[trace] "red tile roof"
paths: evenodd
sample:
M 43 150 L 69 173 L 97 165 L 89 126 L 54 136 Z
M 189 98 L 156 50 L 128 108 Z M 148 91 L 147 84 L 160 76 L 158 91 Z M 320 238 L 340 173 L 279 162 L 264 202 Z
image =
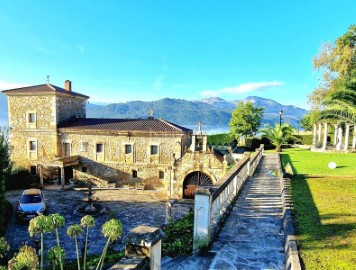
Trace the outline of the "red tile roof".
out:
M 13 89 L 5 90 L 1 92 L 6 95 L 17 94 L 27 94 L 32 95 L 34 94 L 59 93 L 68 95 L 73 96 L 81 97 L 87 99 L 90 97 L 79 93 L 77 93 L 72 91 L 68 91 L 60 87 L 50 84 L 41 84 L 43 85 L 38 85 Z
M 118 119 L 76 118 L 66 122 L 58 127 L 61 132 L 70 131 L 101 131 L 124 132 L 143 132 L 147 133 L 151 132 L 168 133 L 179 133 L 192 132 L 192 130 L 180 126 L 161 119 Z

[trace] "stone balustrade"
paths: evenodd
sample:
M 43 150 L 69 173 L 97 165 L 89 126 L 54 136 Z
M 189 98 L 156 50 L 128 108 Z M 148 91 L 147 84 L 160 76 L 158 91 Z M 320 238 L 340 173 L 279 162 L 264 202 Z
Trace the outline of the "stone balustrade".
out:
M 261 160 L 265 146 L 261 145 L 260 149 L 256 149 L 256 153 L 251 157 L 250 153 L 243 154 L 244 156 L 235 166 L 216 183 L 212 186 L 202 186 L 198 188 L 195 194 L 194 215 L 194 235 L 193 248 L 195 252 L 199 251 L 202 248 L 207 247 L 217 234 L 224 220 L 237 197 L 239 192 L 249 176 L 252 176 Z

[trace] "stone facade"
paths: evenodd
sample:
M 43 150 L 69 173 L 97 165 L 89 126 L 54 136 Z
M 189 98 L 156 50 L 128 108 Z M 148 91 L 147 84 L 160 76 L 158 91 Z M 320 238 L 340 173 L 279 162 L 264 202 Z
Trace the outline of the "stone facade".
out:
M 127 121 L 128 129 L 120 127 L 115 129 L 92 129 L 80 126 L 68 127 L 64 123 L 73 123 L 75 119 L 85 119 L 85 107 L 86 101 L 89 97 L 49 84 L 2 91 L 8 96 L 9 112 L 11 159 L 15 165 L 27 168 L 35 165 L 42 177 L 43 172 L 59 165 L 63 184 L 65 169 L 69 167 L 74 178 L 91 181 L 99 186 L 117 186 L 141 184 L 147 187 L 164 189 L 173 197 L 181 197 L 183 193 L 182 187 L 186 176 L 193 172 L 202 172 L 210 178 L 212 183 L 218 180 L 224 173 L 226 165 L 222 157 L 217 155 L 205 146 L 202 151 L 196 151 L 195 146 L 196 137 L 192 131 L 162 120 L 138 120 L 151 127 L 144 129 L 129 123 L 131 120 L 118 120 L 117 124 Z M 63 160 L 69 157 L 77 157 L 77 163 L 67 163 Z M 88 119 L 89 120 L 100 121 L 100 119 Z

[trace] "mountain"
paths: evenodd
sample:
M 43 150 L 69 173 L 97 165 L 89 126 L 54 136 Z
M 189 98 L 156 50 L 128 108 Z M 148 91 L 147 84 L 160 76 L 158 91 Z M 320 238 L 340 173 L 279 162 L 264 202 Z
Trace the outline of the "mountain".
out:
M 191 101 L 187 100 L 166 98 L 152 102 L 136 101 L 132 101 L 124 103 L 116 103 L 105 105 L 100 105 L 91 103 L 87 104 L 87 117 L 94 118 L 147 118 L 153 109 L 155 118 L 162 118 L 180 125 L 195 129 L 198 122 L 201 121 L 204 125 L 205 130 L 209 130 L 215 128 L 220 128 L 227 130 L 232 111 L 236 108 L 237 103 L 241 101 L 251 101 L 256 105 L 265 108 L 264 116 L 262 121 L 263 125 L 267 123 L 271 125 L 279 121 L 279 112 L 283 109 L 283 121 L 288 122 L 295 127 L 298 127 L 298 122 L 308 111 L 291 105 L 284 105 L 272 100 L 254 96 L 240 100 L 228 101 L 221 98 L 210 98 Z M 7 101 L 5 95 L 0 94 L 0 126 L 7 125 Z
M 7 98 L 6 96 L 0 93 L 0 127 L 2 126 L 6 126 L 8 121 L 8 113 Z
M 91 104 L 87 107 L 87 117 L 118 118 L 147 118 L 153 108 L 155 118 L 163 118 L 169 121 L 185 126 L 196 125 L 200 120 L 206 126 L 228 126 L 232 111 L 236 108 L 237 103 L 241 101 L 251 101 L 257 106 L 265 108 L 264 116 L 262 122 L 264 124 L 268 124 L 272 125 L 279 122 L 279 112 L 283 109 L 283 114 L 282 118 L 284 122 L 287 122 L 297 128 L 298 122 L 307 112 L 307 110 L 290 105 L 284 105 L 272 100 L 254 96 L 250 96 L 242 100 L 227 101 L 221 98 L 210 98 L 199 100 L 191 101 L 179 99 L 173 99 L 167 98 L 152 102 L 134 101 L 123 103 L 116 103 L 102 106 Z

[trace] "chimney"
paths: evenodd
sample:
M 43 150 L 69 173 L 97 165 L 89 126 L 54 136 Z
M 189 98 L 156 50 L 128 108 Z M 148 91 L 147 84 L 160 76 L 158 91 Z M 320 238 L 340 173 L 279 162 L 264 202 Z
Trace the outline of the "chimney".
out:
M 67 80 L 63 83 L 65 83 L 65 90 L 71 92 L 71 87 L 72 89 L 71 85 L 71 81 L 69 80 Z

